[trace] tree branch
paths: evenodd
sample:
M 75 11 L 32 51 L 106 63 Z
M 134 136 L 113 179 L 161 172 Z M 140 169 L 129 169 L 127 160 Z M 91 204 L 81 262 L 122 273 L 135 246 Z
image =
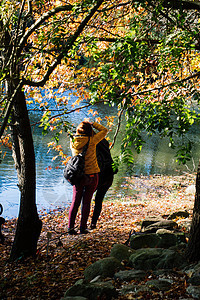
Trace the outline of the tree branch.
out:
M 124 3 L 120 3 L 110 6 L 111 7 L 106 7 L 101 10 L 98 10 L 98 12 L 106 12 L 110 10 L 117 10 L 115 9 L 122 6 L 126 6 L 132 4 L 132 1 L 129 1 Z
M 32 0 L 28 0 L 28 8 L 27 17 L 28 15 L 32 16 Z
M 190 10 L 195 9 L 200 10 L 200 2 L 190 1 L 172 0 L 166 0 L 163 2 L 163 6 L 165 7 L 169 7 L 174 9 L 178 9 L 183 8 L 181 9 Z
M 124 110 L 124 104 L 122 108 L 120 111 L 120 113 L 118 117 L 118 122 L 117 126 L 113 139 L 112 143 L 110 147 L 111 150 L 113 148 L 116 141 L 117 135 L 118 135 L 121 124 L 121 120 Z
M 45 13 L 31 26 L 23 36 L 20 41 L 19 44 L 18 53 L 20 53 L 25 44 L 26 44 L 27 40 L 34 31 L 39 28 L 42 23 L 43 23 L 51 17 L 56 14 L 60 12 L 67 11 L 68 11 L 72 10 L 73 6 L 71 5 L 66 5 L 64 6 L 60 6 L 53 9 Z
M 25 0 L 23 0 L 22 3 L 19 16 L 18 19 L 18 21 L 16 33 L 15 44 L 14 44 L 16 47 L 17 39 L 19 32 L 20 24 L 24 8 L 25 4 Z
M 41 81 L 36 82 L 23 78 L 23 83 L 24 85 L 37 86 L 35 87 L 43 86 L 48 81 L 50 76 L 56 67 L 60 64 L 63 57 L 64 57 L 64 52 L 66 56 L 66 54 L 71 48 L 84 29 L 91 18 L 92 17 L 103 2 L 105 0 L 98 0 L 96 5 L 93 7 L 89 13 L 82 22 L 79 26 L 74 35 L 69 37 L 65 47 L 63 53 L 59 54 L 58 56 L 55 60 L 51 65 Z
M 90 40 L 94 40 L 101 41 L 109 42 L 113 43 L 118 41 L 120 40 L 124 41 L 127 39 L 122 37 L 118 38 L 116 38 L 112 37 L 114 38 L 100 37 L 89 37 Z M 147 42 L 149 44 L 157 44 L 161 41 L 158 40 L 150 39 L 133 39 L 134 42 Z M 86 37 L 86 41 L 87 43 L 87 39 Z
M 8 60 L 12 62 L 12 59 L 13 61 L 16 53 L 15 49 L 16 51 L 18 40 L 18 38 L 17 38 L 19 34 L 20 26 L 21 21 L 24 8 L 25 4 L 25 0 L 23 0 L 21 5 L 20 14 L 19 13 L 17 28 L 15 37 L 14 42 L 14 43 L 10 59 Z
M 21 80 L 15 89 L 13 93 L 10 98 L 10 101 L 6 110 L 3 120 L 0 130 L 0 140 L 4 132 L 5 128 L 7 125 L 10 114 L 15 100 L 15 98 L 18 92 L 22 87 L 23 85 L 22 80 Z
M 145 94 L 153 91 L 160 90 L 164 89 L 164 88 L 172 86 L 178 84 L 182 83 L 197 77 L 200 76 L 200 71 L 196 73 L 183 79 L 176 81 L 174 81 L 166 85 L 164 85 L 154 88 L 146 90 L 139 92 L 133 93 L 131 94 L 132 98 L 134 96 Z

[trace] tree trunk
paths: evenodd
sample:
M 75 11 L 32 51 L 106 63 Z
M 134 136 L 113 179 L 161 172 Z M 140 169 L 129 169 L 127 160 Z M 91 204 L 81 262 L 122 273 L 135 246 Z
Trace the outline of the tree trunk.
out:
M 186 251 L 186 255 L 189 261 L 192 262 L 196 262 L 200 260 L 200 162 L 199 162 L 196 179 L 196 188 L 195 201 L 193 211 L 193 215 L 191 227 L 189 237 L 188 245 Z
M 35 159 L 34 148 L 31 129 L 28 113 L 26 105 L 26 101 L 24 93 L 20 91 L 17 96 L 13 109 L 12 118 L 12 124 L 13 154 L 19 182 L 19 187 L 21 194 L 19 216 L 13 246 L 11 251 L 10 260 L 15 260 L 21 257 L 32 256 L 36 255 L 38 239 L 42 228 L 42 223 L 39 219 L 36 204 L 36 176 Z

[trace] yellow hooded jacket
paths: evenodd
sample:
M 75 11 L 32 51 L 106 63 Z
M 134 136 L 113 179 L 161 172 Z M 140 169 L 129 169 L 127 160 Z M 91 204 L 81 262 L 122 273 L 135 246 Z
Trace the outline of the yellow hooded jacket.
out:
M 100 171 L 97 160 L 96 153 L 96 145 L 103 139 L 104 139 L 108 131 L 109 130 L 100 124 L 95 122 L 91 125 L 100 132 L 95 134 L 95 135 L 90 137 L 90 141 L 88 147 L 85 157 L 85 174 L 92 174 L 99 173 Z M 70 146 L 72 153 L 73 156 L 75 156 L 82 152 L 83 148 L 86 144 L 87 143 L 89 138 L 88 136 L 80 135 L 76 135 L 73 140 L 70 140 Z

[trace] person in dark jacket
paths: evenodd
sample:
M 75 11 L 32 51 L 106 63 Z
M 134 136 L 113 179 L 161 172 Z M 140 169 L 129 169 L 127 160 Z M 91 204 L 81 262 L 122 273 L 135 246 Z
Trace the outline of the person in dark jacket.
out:
M 113 171 L 113 159 L 112 159 L 109 147 L 109 142 L 105 139 L 102 140 L 102 141 L 98 143 L 96 147 L 97 157 L 98 164 L 100 169 L 98 186 L 97 186 L 95 198 L 95 203 L 91 224 L 91 229 L 95 229 L 99 217 L 102 209 L 102 204 L 106 193 L 111 186 L 113 182 L 114 176 L 117 172 L 117 170 Z

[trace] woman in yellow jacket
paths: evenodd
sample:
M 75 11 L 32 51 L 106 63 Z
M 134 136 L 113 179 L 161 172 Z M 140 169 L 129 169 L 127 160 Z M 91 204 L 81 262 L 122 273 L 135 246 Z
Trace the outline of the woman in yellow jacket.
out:
M 69 212 L 68 233 L 76 236 L 77 232 L 74 228 L 76 216 L 80 205 L 82 200 L 81 222 L 80 227 L 80 233 L 83 234 L 88 233 L 87 228 L 87 221 L 89 216 L 90 210 L 90 206 L 92 197 L 97 187 L 98 183 L 100 169 L 99 168 L 96 155 L 96 146 L 106 135 L 108 131 L 105 127 L 95 122 L 93 123 L 84 121 L 79 124 L 76 130 L 76 134 L 70 142 L 70 146 L 73 156 L 77 155 L 82 152 L 83 148 L 89 140 L 89 145 L 85 157 L 85 174 L 86 174 L 79 184 L 73 187 L 73 194 L 72 201 Z M 98 131 L 95 135 L 93 129 L 94 128 Z

